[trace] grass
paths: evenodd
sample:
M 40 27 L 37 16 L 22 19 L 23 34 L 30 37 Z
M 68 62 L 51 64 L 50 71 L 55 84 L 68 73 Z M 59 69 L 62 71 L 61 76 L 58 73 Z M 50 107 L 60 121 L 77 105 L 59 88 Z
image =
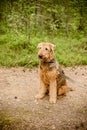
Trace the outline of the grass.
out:
M 45 41 L 54 42 L 56 46 L 55 53 L 56 57 L 60 64 L 67 66 L 78 65 L 82 65 L 87 64 L 87 43 L 83 37 L 77 38 L 68 38 L 64 36 L 65 37 L 54 37 L 52 40 L 52 37 L 48 37 L 47 35 L 43 37 L 40 37 L 40 35 L 36 37 L 32 36 L 30 40 L 30 43 L 26 35 L 22 34 L 10 34 L 8 33 L 1 35 L 0 40 L 0 66 L 7 66 L 9 67 L 14 66 L 18 66 L 33 67 L 38 65 L 37 52 L 37 44 L 40 42 Z
M 87 48 L 87 44 L 85 41 L 84 47 L 81 47 L 81 46 L 83 43 L 84 39 L 80 39 L 80 40 L 68 38 L 69 39 L 64 38 L 66 39 L 61 39 L 57 40 L 58 42 L 56 52 L 56 56 L 60 63 L 66 66 L 78 65 L 82 65 L 87 64 L 87 51 L 86 46 Z
M 25 120 L 18 118 L 15 117 L 9 114 L 9 112 L 1 111 L 0 112 L 0 130 L 22 130 L 31 129 L 30 126 L 29 122 L 26 122 Z
M 0 130 L 14 130 L 18 128 L 16 127 L 19 122 L 20 121 L 18 121 L 7 114 L 6 112 L 1 112 L 0 110 Z

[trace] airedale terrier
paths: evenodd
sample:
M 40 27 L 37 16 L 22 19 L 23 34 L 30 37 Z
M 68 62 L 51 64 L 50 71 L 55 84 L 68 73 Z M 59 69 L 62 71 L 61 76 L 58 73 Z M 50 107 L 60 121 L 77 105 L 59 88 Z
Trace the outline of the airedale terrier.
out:
M 39 50 L 38 55 L 38 57 L 40 61 L 40 83 L 39 94 L 35 97 L 38 99 L 42 99 L 45 95 L 48 90 L 49 92 L 49 97 L 50 97 L 49 99 L 50 103 L 56 103 L 57 99 L 57 96 L 60 95 L 66 94 L 66 93 L 68 89 L 67 82 L 66 84 L 66 79 L 64 75 L 64 73 L 59 64 L 56 60 L 54 56 L 54 51 L 55 45 L 50 43 L 44 42 L 45 43 L 40 43 L 38 46 Z

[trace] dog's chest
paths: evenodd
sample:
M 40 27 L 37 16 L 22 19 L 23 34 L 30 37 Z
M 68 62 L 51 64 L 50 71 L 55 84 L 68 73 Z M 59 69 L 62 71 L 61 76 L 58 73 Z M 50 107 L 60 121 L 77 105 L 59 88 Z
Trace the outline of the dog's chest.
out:
M 40 75 L 41 79 L 44 83 L 49 84 L 50 80 L 49 73 L 51 72 L 46 68 L 40 70 Z
M 51 64 L 50 66 L 42 66 L 42 68 L 40 68 L 40 77 L 42 81 L 46 84 L 50 84 L 51 81 L 56 79 L 56 75 L 57 77 L 56 72 L 55 66 L 54 68 Z

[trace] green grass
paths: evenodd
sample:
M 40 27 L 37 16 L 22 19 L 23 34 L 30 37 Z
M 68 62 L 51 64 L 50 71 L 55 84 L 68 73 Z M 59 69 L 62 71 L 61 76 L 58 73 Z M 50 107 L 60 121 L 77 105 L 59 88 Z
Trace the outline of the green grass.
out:
M 17 129 L 17 124 L 20 122 L 10 116 L 5 112 L 1 112 L 0 110 L 0 130 L 13 130 Z
M 14 66 L 21 66 L 32 67 L 37 66 L 39 62 L 38 63 L 37 54 L 37 44 L 40 42 L 46 41 L 50 42 L 54 42 L 54 43 L 56 46 L 55 53 L 56 57 L 60 64 L 67 66 L 78 65 L 83 65 L 87 64 L 87 43 L 83 37 L 77 38 L 58 37 L 57 36 L 53 38 L 50 36 L 49 38 L 47 35 L 43 37 L 40 37 L 40 35 L 36 37 L 32 36 L 30 39 L 30 43 L 26 35 L 22 34 L 19 35 L 15 34 L 11 34 L 7 33 L 9 34 L 4 34 L 0 36 L 0 66 L 9 66 L 7 67 Z
M 56 56 L 60 63 L 66 66 L 80 65 L 84 65 L 87 64 L 87 44 L 85 41 L 84 44 L 85 43 L 83 47 L 82 48 L 83 43 L 84 39 L 80 39 L 80 40 L 68 38 L 69 39 L 64 38 L 66 39 L 60 39 L 56 41 L 59 42 L 55 45 L 57 46 L 56 52 Z

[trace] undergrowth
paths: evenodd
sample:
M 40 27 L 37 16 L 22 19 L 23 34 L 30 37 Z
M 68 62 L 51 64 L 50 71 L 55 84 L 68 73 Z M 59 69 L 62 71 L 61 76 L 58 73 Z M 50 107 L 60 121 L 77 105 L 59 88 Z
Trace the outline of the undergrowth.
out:
M 0 130 L 13 130 L 17 129 L 17 125 L 19 122 L 15 119 L 9 116 L 6 112 L 1 112 L 0 110 Z
M 9 66 L 7 67 L 15 66 L 19 66 L 32 67 L 37 66 L 39 62 L 38 63 L 37 53 L 38 49 L 37 48 L 37 44 L 44 41 L 45 42 L 52 42 L 56 45 L 55 52 L 55 56 L 59 62 L 61 64 L 67 66 L 78 65 L 82 65 L 87 64 L 87 43 L 83 37 L 74 38 L 70 37 L 68 38 L 64 36 L 57 36 L 53 37 L 45 35 L 44 36 L 44 37 L 37 36 L 33 36 L 28 40 L 27 36 L 24 34 L 17 34 L 11 33 L 9 34 L 5 33 L 7 34 L 2 34 L 0 37 L 0 66 Z M 29 41 L 30 39 L 30 43 Z

